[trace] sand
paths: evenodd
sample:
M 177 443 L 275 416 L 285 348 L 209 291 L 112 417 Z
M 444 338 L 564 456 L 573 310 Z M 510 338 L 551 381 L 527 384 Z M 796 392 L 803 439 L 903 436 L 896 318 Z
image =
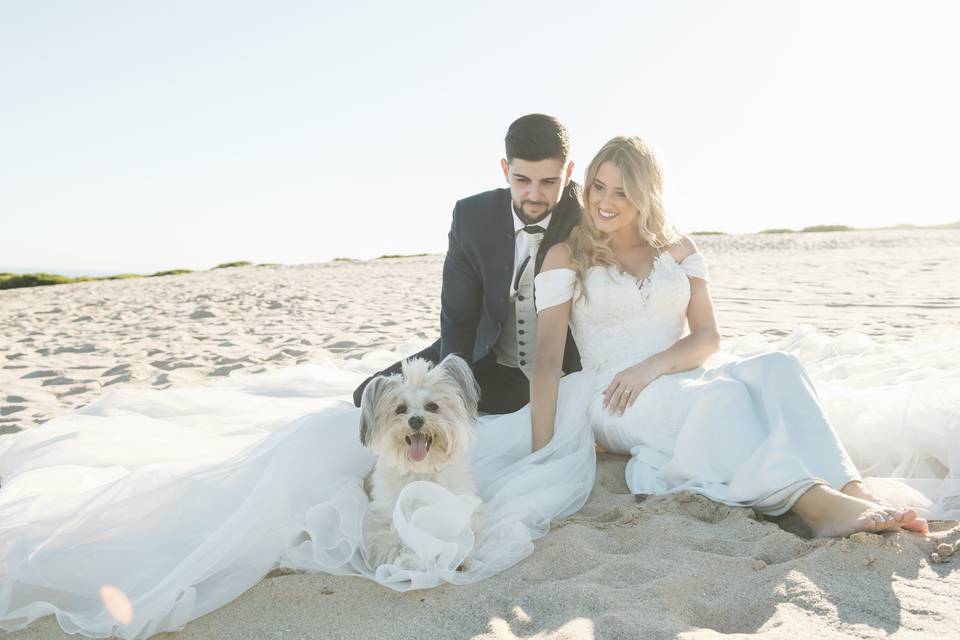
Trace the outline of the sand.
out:
M 960 557 L 937 564 L 930 555 L 940 543 L 960 543 L 960 527 L 943 523 L 929 540 L 907 533 L 859 534 L 845 540 L 812 540 L 796 535 L 803 528 L 789 517 L 776 522 L 758 519 L 751 510 L 725 507 L 688 494 L 637 502 L 623 484 L 624 457 L 602 454 L 594 493 L 582 511 L 556 524 L 528 559 L 494 578 L 466 587 L 446 586 L 401 595 L 361 578 L 274 573 L 235 601 L 167 636 L 181 638 L 622 638 L 714 638 L 726 633 L 765 638 L 902 637 L 960 637 Z M 0 434 L 41 427 L 44 422 L 85 404 L 111 388 L 209 385 L 223 378 L 331 358 L 383 357 L 386 349 L 410 354 L 437 337 L 442 256 L 221 270 L 177 276 L 0 291 Z M 864 333 L 881 342 L 899 342 L 960 329 L 960 231 L 915 230 L 755 236 L 707 236 L 698 240 L 711 268 L 711 287 L 725 340 L 752 334 L 777 338 L 806 323 L 827 334 Z M 8 637 L 15 638 L 66 638 L 50 617 Z

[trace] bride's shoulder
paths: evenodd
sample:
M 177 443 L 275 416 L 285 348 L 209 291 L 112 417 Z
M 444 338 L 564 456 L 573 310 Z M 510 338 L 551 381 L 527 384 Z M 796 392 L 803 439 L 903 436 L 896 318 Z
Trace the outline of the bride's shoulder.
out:
M 692 254 L 698 253 L 697 247 L 693 241 L 689 236 L 684 235 L 676 242 L 668 246 L 667 249 L 677 263 L 680 263 Z
M 573 266 L 570 249 L 566 243 L 559 243 L 550 247 L 546 254 L 541 268 L 541 272 L 557 269 L 572 269 Z

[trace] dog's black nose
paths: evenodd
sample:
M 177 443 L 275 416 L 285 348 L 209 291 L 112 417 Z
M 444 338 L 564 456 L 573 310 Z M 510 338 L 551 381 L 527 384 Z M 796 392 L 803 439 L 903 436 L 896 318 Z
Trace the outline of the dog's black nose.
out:
M 410 426 L 414 431 L 418 430 L 422 427 L 424 423 L 424 419 L 420 416 L 414 415 L 409 418 L 408 422 Z

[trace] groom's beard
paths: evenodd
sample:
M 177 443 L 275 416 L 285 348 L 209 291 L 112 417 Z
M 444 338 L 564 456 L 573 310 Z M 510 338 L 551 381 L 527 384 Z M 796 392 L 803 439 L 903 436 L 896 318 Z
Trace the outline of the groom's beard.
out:
M 552 213 L 553 213 L 557 206 L 546 208 L 547 203 L 534 201 L 522 201 L 521 206 L 518 208 L 514 202 L 513 207 L 515 213 L 521 221 L 528 225 L 533 224 L 542 220 Z M 544 205 L 544 210 L 535 217 L 525 212 L 522 207 L 525 204 L 537 204 Z

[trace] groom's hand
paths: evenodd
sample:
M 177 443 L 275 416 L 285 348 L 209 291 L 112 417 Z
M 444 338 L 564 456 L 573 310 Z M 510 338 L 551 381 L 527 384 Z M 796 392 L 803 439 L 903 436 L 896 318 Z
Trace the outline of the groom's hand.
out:
M 652 382 L 659 374 L 646 361 L 617 373 L 604 393 L 603 407 L 607 409 L 610 415 L 622 415 L 627 408 L 633 405 L 642 390 Z

